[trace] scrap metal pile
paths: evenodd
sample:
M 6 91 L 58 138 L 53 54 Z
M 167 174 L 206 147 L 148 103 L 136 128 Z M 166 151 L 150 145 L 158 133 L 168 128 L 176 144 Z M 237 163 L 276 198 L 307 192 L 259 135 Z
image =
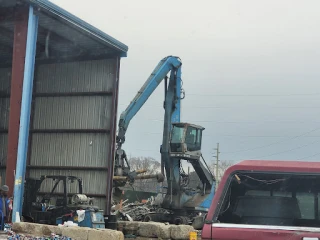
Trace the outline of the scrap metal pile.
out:
M 119 220 L 130 221 L 143 221 L 145 217 L 149 214 L 154 213 L 168 213 L 170 212 L 166 210 L 159 207 L 160 203 L 162 199 L 161 195 L 159 195 L 155 198 L 153 196 L 143 203 L 139 202 L 132 203 L 128 203 L 128 200 L 119 203 L 112 206 L 112 213 L 117 216 Z

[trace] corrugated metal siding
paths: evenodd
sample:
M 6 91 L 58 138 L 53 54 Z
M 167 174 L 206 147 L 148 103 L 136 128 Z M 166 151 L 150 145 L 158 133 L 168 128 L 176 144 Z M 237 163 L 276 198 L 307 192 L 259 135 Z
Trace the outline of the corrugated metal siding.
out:
M 3 63 L 8 60 L 12 58 L 12 54 L 13 52 L 12 48 L 13 44 L 13 34 L 10 32 L 13 32 L 14 26 L 14 25 L 13 21 L 7 20 L 2 20 L 1 19 L 0 24 L 1 29 L 5 29 L 6 30 L 1 30 L 0 35 L 0 59 L 2 60 L 0 63 Z M 0 3 L 1 5 L 1 0 Z M 0 71 L 1 73 L 1 69 Z M 1 75 L 0 77 L 1 79 Z
M 100 60 L 66 63 L 44 65 L 40 65 L 37 72 L 36 83 L 37 92 L 45 93 L 66 92 L 84 92 L 107 91 L 112 91 L 114 82 L 113 81 L 115 77 L 115 60 L 108 59 L 110 60 Z
M 37 177 L 50 174 L 73 175 L 83 178 L 83 186 L 84 193 L 89 194 L 106 195 L 107 170 L 67 170 L 32 169 L 32 166 L 98 167 L 105 168 L 110 154 L 112 137 L 107 130 L 111 130 L 114 115 L 112 112 L 112 93 L 117 72 L 115 59 L 101 60 L 41 65 L 38 66 L 35 76 L 35 95 L 33 119 L 32 123 L 33 132 L 31 138 L 31 151 L 29 177 Z M 103 210 L 105 207 L 105 197 L 98 197 L 97 201 Z M 51 186 L 46 185 L 42 191 L 50 191 Z M 110 93 L 97 95 L 96 92 L 109 92 Z M 67 95 L 71 93 L 78 93 L 77 96 Z M 85 96 L 79 96 L 79 93 L 86 93 Z M 60 93 L 64 93 L 63 97 Z
M 9 98 L 0 98 L 0 129 L 8 129 L 9 116 L 10 100 Z
M 112 98 L 109 96 L 83 96 L 79 97 L 37 97 L 35 103 L 34 128 L 37 129 L 110 129 Z
M 3 95 L 0 99 L 0 129 L 4 131 L 8 129 L 9 116 L 10 98 L 8 97 L 3 97 Z M 11 68 L 0 68 L 0 94 L 6 94 L 4 95 L 10 94 L 11 74 Z M 0 166 L 5 166 L 6 164 L 7 156 L 8 138 L 8 134 L 4 132 L 0 134 Z M 3 184 L 5 181 L 5 169 L 0 169 L 0 176 Z
M 51 134 L 41 133 L 34 133 L 32 139 L 32 152 L 31 165 L 50 166 L 65 166 L 107 167 L 107 160 L 109 152 L 110 140 L 110 134 L 84 133 L 55 133 Z
M 4 133 L 0 133 L 0 166 L 4 166 L 6 164 L 7 154 L 8 138 L 8 134 Z
M 11 74 L 11 68 L 0 68 L 0 92 L 5 93 L 10 93 Z

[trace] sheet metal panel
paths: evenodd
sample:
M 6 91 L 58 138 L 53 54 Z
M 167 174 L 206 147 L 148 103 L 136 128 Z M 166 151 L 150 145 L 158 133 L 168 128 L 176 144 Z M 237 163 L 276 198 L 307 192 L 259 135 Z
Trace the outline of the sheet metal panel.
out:
M 8 98 L 0 98 L 0 129 L 4 129 L 6 130 L 8 129 L 9 115 L 10 103 L 10 99 Z
M 109 59 L 105 60 L 99 60 L 78 62 L 54 64 L 39 65 L 37 75 L 36 88 L 38 93 L 83 92 L 110 91 L 112 91 L 115 77 L 115 67 L 116 61 L 113 59 Z
M 13 39 L 14 38 L 10 39 L 11 36 L 7 36 L 6 33 L 1 33 L 4 31 L 3 28 L 3 21 L 2 23 L 0 19 L 0 57 L 2 61 L 0 62 L 2 65 L 3 61 L 2 63 L 3 60 L 7 60 L 12 58 L 13 46 Z M 0 12 L 0 16 L 1 18 L 1 14 Z
M 35 106 L 34 121 L 33 125 L 34 129 L 111 129 L 111 124 L 112 110 L 111 112 L 112 104 L 112 96 L 78 96 L 76 97 L 37 97 L 35 101 Z
M 39 65 L 37 69 L 36 76 L 33 122 L 31 124 L 33 132 L 31 139 L 31 153 L 29 165 L 34 166 L 50 166 L 97 167 L 106 168 L 111 155 L 110 153 L 114 136 L 114 132 L 111 128 L 115 127 L 112 123 L 115 117 L 113 105 L 114 98 L 113 93 L 118 70 L 117 58 L 116 59 L 101 60 Z M 84 193 L 104 196 L 97 199 L 100 208 L 105 209 L 106 198 L 105 200 L 107 184 L 107 170 L 62 170 L 34 169 L 31 167 L 28 171 L 30 177 L 37 177 L 50 174 L 74 175 L 82 178 L 84 186 Z M 61 95 L 61 93 L 82 93 L 85 92 L 85 96 L 69 96 Z M 49 191 L 51 186 L 45 185 L 43 191 Z M 95 130 L 104 130 L 105 133 L 91 132 Z M 96 92 L 107 92 L 108 94 L 97 95 Z M 71 132 L 81 130 L 81 133 Z M 46 131 L 41 133 L 38 131 Z
M 5 93 L 9 94 L 10 92 L 11 77 L 11 73 L 12 69 L 10 68 L 0 68 L 0 93 Z
M 6 164 L 7 156 L 8 139 L 8 134 L 4 133 L 0 133 L 0 166 L 4 166 Z
M 108 156 L 110 149 L 110 134 L 86 133 L 45 133 L 33 133 L 32 140 L 31 160 L 30 165 L 47 166 L 76 166 L 99 167 L 106 167 Z
M 4 19 L 6 20 L 1 20 L 1 16 L 2 17 L 6 18 L 7 17 L 11 18 L 8 16 L 3 16 L 4 13 L 9 13 L 2 10 L 0 14 L 0 64 L 8 63 L 6 62 L 11 59 L 12 59 L 13 47 L 13 28 L 14 24 L 12 20 Z M 1 5 L 1 0 L 0 3 Z

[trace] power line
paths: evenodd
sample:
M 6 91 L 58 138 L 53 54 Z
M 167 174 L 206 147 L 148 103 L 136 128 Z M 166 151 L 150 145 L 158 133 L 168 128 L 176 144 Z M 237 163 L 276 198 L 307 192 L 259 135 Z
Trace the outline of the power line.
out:
M 222 97 L 287 97 L 306 96 L 319 96 L 320 94 L 320 93 L 302 93 L 284 94 L 215 94 L 197 93 L 191 93 L 187 92 L 186 95 L 195 96 L 203 96 Z M 121 94 L 136 94 L 136 92 L 121 92 Z
M 283 140 L 271 143 L 271 144 L 261 146 L 253 148 L 242 150 L 230 152 L 226 152 L 223 154 L 230 154 L 234 153 L 250 151 L 263 148 L 271 146 L 277 144 L 285 142 L 291 140 L 301 137 L 308 134 L 316 131 L 320 129 L 320 127 L 319 127 L 317 128 L 316 128 L 310 131 L 306 132 L 302 134 L 291 137 L 288 139 Z
M 217 134 L 216 137 L 227 137 L 244 138 L 286 138 L 295 137 L 293 136 L 274 135 L 221 135 Z M 320 136 L 318 135 L 316 136 L 303 136 L 301 137 L 310 138 L 319 138 Z
M 229 106 L 231 107 L 225 106 L 187 106 L 184 108 L 190 108 L 207 109 L 234 109 L 255 108 L 266 109 L 264 108 L 279 109 L 319 109 L 320 107 L 316 107 L 302 106 L 279 106 L 281 107 L 275 106 L 265 106 L 261 107 L 261 105 L 259 106 L 245 105 L 247 106 L 238 107 L 240 106 Z
M 272 135 L 236 135 L 222 135 L 218 134 L 214 135 L 210 134 L 203 134 L 204 137 L 217 137 L 215 138 L 224 137 L 228 137 L 245 138 L 291 138 L 296 136 Z M 149 135 L 161 135 L 164 133 L 160 132 L 142 132 L 138 134 Z M 302 136 L 300 137 L 311 138 L 320 138 L 319 134 L 314 136 Z
M 320 153 L 315 153 L 317 154 L 310 155 L 299 159 L 297 160 L 302 160 L 312 157 L 319 155 L 320 155 Z
M 298 147 L 283 151 L 274 153 L 264 156 L 263 156 L 252 158 L 250 159 L 258 159 L 267 157 L 277 155 L 283 153 L 294 151 L 294 150 L 303 148 L 309 146 L 313 144 L 318 143 L 320 142 L 320 140 L 319 140 L 312 142 L 313 143 L 303 145 Z
M 191 109 L 189 108 L 195 109 L 193 108 L 202 109 L 244 109 L 251 108 L 267 109 L 265 108 L 272 109 L 319 109 L 320 107 L 301 106 L 265 106 L 261 107 L 261 105 L 259 106 L 255 106 L 249 105 L 238 107 L 240 106 L 206 106 L 192 105 L 194 106 L 187 105 L 182 108 Z M 161 108 L 164 106 L 158 105 L 150 105 L 148 104 L 143 107 Z M 127 104 L 119 104 L 119 106 L 127 106 Z
M 312 123 L 319 124 L 320 122 L 320 121 L 298 121 L 288 120 L 276 121 L 272 120 L 268 121 L 223 121 L 205 120 L 188 120 L 188 122 L 194 122 L 192 123 L 201 122 L 215 123 L 228 124 L 264 124 L 268 123 L 279 124 L 308 124 Z M 157 121 L 162 122 L 165 120 L 161 119 L 147 119 L 147 121 Z
M 205 96 L 222 97 L 283 97 L 300 96 L 316 96 L 320 95 L 320 93 L 305 93 L 287 94 L 211 94 L 193 93 L 188 93 L 187 91 L 186 95 L 195 96 Z

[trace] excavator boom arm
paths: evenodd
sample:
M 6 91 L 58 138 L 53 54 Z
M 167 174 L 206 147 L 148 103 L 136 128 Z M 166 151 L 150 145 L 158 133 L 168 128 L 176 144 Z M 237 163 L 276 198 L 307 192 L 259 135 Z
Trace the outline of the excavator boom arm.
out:
M 121 115 L 119 121 L 119 126 L 117 140 L 117 144 L 124 144 L 126 131 L 131 120 L 136 114 L 148 99 L 161 82 L 167 75 L 170 71 L 175 70 L 180 68 L 182 64 L 180 58 L 172 56 L 168 56 L 160 61 L 147 80 L 138 92 L 134 98 L 126 109 Z M 176 90 L 180 92 L 180 88 Z M 180 113 L 180 109 L 176 112 Z M 178 121 L 180 118 L 178 116 Z

